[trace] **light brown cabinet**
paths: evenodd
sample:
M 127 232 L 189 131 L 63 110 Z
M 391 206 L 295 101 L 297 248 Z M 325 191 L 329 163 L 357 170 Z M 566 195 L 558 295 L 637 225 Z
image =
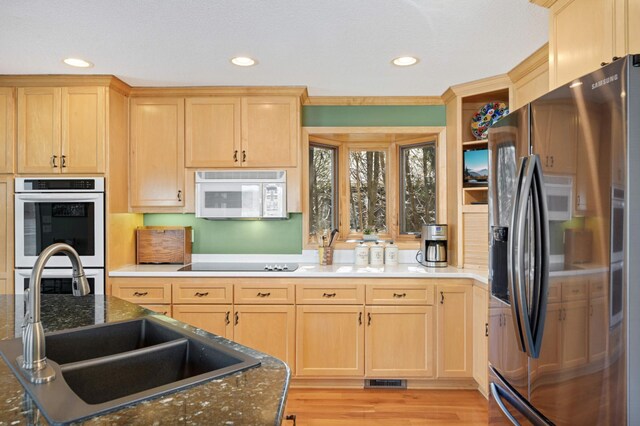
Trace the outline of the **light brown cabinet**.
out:
M 233 339 L 233 328 L 231 316 L 233 307 L 229 304 L 215 305 L 216 304 L 206 305 L 176 305 L 173 305 L 173 318 L 209 332 L 229 339 Z
M 2 176 L 0 179 L 0 210 L 0 294 L 14 294 L 13 261 L 13 254 L 14 250 L 13 237 L 13 178 L 9 176 Z
M 367 377 L 376 378 L 386 378 L 408 377 L 423 378 L 432 377 L 434 372 L 434 329 L 433 306 L 367 306 L 365 310 L 367 327 L 365 335 L 366 361 L 365 373 Z
M 295 307 L 291 305 L 235 305 L 233 340 L 239 343 L 278 358 L 288 364 L 293 372 L 295 368 Z
M 15 90 L 12 88 L 6 88 L 0 87 L 0 174 L 5 173 L 13 173 L 14 169 L 14 156 L 15 134 Z
M 438 334 L 437 377 L 473 377 L 472 344 L 472 285 L 436 285 L 436 297 Z
M 364 338 L 365 334 L 363 322 L 364 314 L 364 306 L 308 305 L 303 305 L 296 308 L 296 371 L 298 376 L 362 377 L 364 373 Z
M 46 174 L 69 173 L 105 173 L 106 112 L 105 87 L 30 87 L 18 89 L 18 114 L 17 118 L 18 128 L 17 136 L 18 156 L 17 169 L 18 173 L 39 173 Z
M 487 289 L 474 285 L 473 290 L 473 376 L 478 384 L 478 388 L 484 395 L 488 395 L 488 300 L 488 294 Z
M 559 0 L 550 7 L 549 41 L 550 57 L 549 67 L 550 71 L 550 85 L 552 89 L 599 68 L 601 64 L 611 62 L 613 57 L 621 57 L 629 53 L 637 53 L 640 48 L 640 31 L 634 21 L 640 13 L 640 0 Z
M 144 210 L 150 208 L 161 208 L 161 211 L 180 211 L 184 204 L 184 98 L 135 98 L 131 99 L 130 118 L 130 205 L 133 210 Z
M 186 167 L 293 167 L 297 165 L 300 119 L 299 97 L 287 96 L 252 96 L 248 97 L 224 97 L 186 98 Z
M 533 149 L 539 155 L 543 169 L 545 173 L 560 175 L 575 175 L 576 169 L 576 150 L 578 138 L 578 117 L 574 105 L 548 103 L 539 105 L 532 111 L 533 137 Z M 547 141 L 562 141 L 562 144 L 554 144 Z

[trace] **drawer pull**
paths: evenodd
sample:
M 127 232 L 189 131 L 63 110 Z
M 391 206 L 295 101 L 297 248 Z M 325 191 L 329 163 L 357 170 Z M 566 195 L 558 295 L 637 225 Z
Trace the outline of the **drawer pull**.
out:
M 225 317 L 225 324 L 228 325 L 230 324 L 230 311 L 227 311 Z
M 167 315 L 167 313 L 169 312 L 165 311 L 160 312 L 163 314 L 161 315 Z
M 149 294 L 147 293 L 149 292 L 137 292 L 137 291 L 133 293 L 133 296 L 138 297 L 143 297 Z
M 323 293 L 322 297 L 329 298 L 331 298 L 336 297 L 336 293 L 335 292 L 333 293 Z
M 443 291 L 440 292 L 441 296 L 441 300 L 440 303 L 443 304 L 444 304 L 444 295 Z
M 196 292 L 195 295 L 197 297 L 204 297 L 208 295 L 210 293 L 206 292 Z
M 358 320 L 358 324 L 361 325 L 362 325 L 362 312 L 360 312 L 359 315 Z
M 239 321 L 239 313 L 237 312 L 235 312 L 235 325 L 238 325 Z
M 366 315 L 368 315 L 368 324 L 366 325 L 370 326 L 371 325 L 372 317 L 370 312 Z
M 575 294 L 579 293 L 580 290 L 578 289 L 574 289 L 571 291 Z
M 400 293 L 402 294 L 397 293 L 393 293 L 393 297 L 396 298 L 404 298 L 406 297 L 406 293 Z
M 264 293 L 258 292 L 257 295 L 257 297 L 268 297 L 270 296 L 270 292 Z

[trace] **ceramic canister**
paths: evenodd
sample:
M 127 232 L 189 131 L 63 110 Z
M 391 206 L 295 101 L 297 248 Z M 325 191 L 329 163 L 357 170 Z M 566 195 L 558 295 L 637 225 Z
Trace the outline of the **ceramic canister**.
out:
M 384 264 L 384 247 L 377 242 L 371 246 L 370 251 L 370 264 L 373 266 L 379 266 Z
M 399 251 L 398 246 L 393 243 L 393 241 L 391 241 L 385 248 L 385 265 L 388 265 L 393 266 L 398 264 L 398 257 Z
M 368 265 L 369 247 L 362 242 L 361 242 L 354 248 L 355 260 L 355 265 L 359 265 L 364 266 Z

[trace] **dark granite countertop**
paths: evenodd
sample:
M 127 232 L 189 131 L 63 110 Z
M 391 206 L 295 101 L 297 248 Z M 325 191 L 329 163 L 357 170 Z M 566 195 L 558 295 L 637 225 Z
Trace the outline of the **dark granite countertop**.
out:
M 152 315 L 212 339 L 257 358 L 261 361 L 261 366 L 139 403 L 87 420 L 83 424 L 113 425 L 117 424 L 172 425 L 275 425 L 281 424 L 290 377 L 290 370 L 282 361 L 233 342 L 147 310 L 118 298 L 100 295 L 83 297 L 60 295 L 42 295 L 42 321 L 45 332 L 72 328 L 106 322 L 114 322 Z M 4 361 L 0 357 L 0 425 L 48 424 L 37 408 L 26 397 L 23 389 Z M 0 340 L 18 337 L 22 320 L 23 296 L 0 296 Z

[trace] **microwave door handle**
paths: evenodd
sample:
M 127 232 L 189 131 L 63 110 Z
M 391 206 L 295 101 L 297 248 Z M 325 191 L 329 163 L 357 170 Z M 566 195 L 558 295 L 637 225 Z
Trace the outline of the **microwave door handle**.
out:
M 41 194 L 16 194 L 16 199 L 24 201 L 70 201 L 91 201 L 98 200 L 102 197 L 102 193 L 95 193 L 91 194 L 83 193 L 77 193 L 71 194 L 67 193 L 47 194 Z
M 523 186 L 523 181 L 528 159 L 527 157 L 521 157 L 516 182 L 514 189 L 512 214 L 511 215 L 507 255 L 507 260 L 509 296 L 509 301 L 516 339 L 519 349 L 524 352 L 526 351 L 520 320 L 520 311 L 521 309 L 519 292 L 520 290 L 519 280 L 520 276 L 519 261 L 522 257 L 522 253 L 519 249 L 520 243 L 522 236 L 517 227 L 520 207 L 521 204 L 520 199 L 528 194 L 522 192 Z M 516 250 L 518 249 L 517 255 L 518 259 L 516 259 Z

